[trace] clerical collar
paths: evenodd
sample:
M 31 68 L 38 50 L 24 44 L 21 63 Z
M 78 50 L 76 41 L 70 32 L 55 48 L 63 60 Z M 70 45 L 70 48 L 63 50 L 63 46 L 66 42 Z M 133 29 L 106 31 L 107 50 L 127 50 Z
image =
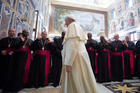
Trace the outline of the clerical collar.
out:
M 42 38 L 41 40 L 42 50 L 45 50 L 45 46 L 47 42 L 46 38 Z
M 94 39 L 88 39 L 89 41 Z
M 45 40 L 47 38 L 42 38 L 42 40 Z
M 11 36 L 7 37 L 11 39 L 15 37 L 9 37 Z

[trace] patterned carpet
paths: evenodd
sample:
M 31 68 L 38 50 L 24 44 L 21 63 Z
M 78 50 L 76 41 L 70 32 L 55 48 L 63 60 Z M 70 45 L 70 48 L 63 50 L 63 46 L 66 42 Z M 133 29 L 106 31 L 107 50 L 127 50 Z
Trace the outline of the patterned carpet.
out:
M 123 82 L 121 83 L 115 83 L 107 84 L 103 84 L 106 88 L 110 89 L 113 93 L 140 93 L 140 82 Z
M 34 89 L 36 88 L 30 89 L 24 89 L 18 92 L 19 93 L 61 93 L 59 92 L 60 88 L 61 87 L 56 88 L 50 87 L 43 87 L 45 88 Z

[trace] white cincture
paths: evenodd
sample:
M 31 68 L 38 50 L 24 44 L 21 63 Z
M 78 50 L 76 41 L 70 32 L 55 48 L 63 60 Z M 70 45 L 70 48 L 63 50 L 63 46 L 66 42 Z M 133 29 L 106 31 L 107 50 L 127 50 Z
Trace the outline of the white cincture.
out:
M 42 47 L 42 50 L 44 50 L 44 47 Z
M 25 45 L 23 45 L 23 48 L 25 48 Z
M 66 72 L 65 75 L 65 82 L 64 89 L 64 93 L 67 93 L 67 89 L 68 81 L 68 72 Z
M 8 47 L 9 49 L 11 45 L 9 43 Z

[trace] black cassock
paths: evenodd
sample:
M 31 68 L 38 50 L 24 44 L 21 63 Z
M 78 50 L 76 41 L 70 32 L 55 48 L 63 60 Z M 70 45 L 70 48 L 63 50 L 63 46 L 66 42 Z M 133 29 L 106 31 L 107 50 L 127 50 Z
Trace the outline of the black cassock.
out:
M 23 86 L 26 85 L 28 82 L 28 77 L 30 65 L 31 58 L 31 54 L 30 45 L 32 41 L 33 40 L 27 39 L 26 39 L 24 43 L 20 38 L 16 38 L 15 43 L 14 52 L 12 61 L 10 65 L 8 78 L 5 88 L 6 91 L 13 91 L 15 92 L 20 90 L 25 87 Z
M 125 68 L 124 66 L 125 70 L 125 74 L 124 72 L 125 76 L 125 79 L 131 79 L 134 74 L 134 63 L 133 59 L 134 61 L 133 51 L 135 47 L 134 43 L 131 41 L 127 41 L 128 47 L 126 45 L 124 48 L 125 50 L 123 52 L 124 60 L 124 64 Z
M 14 49 L 13 50 L 15 38 L 6 37 L 6 38 L 1 39 L 0 41 L 0 90 L 2 88 L 3 89 L 7 80 L 8 76 L 9 66 L 12 59 L 11 60 L 12 56 L 12 53 Z M 7 51 L 7 55 L 2 55 L 1 53 L 4 49 L 5 50 Z
M 48 85 L 48 75 L 50 72 L 50 57 L 51 43 L 49 43 L 48 38 L 43 39 L 42 37 L 42 39 L 38 39 L 34 41 L 32 45 L 32 49 L 34 52 L 33 61 L 31 63 L 29 78 L 29 83 L 30 87 L 34 87 L 36 88 L 43 87 Z
M 140 78 L 140 40 L 138 40 L 136 44 L 136 55 L 135 66 L 136 70 L 135 70 L 138 77 Z
M 52 45 L 52 64 L 50 78 L 51 79 L 50 83 L 53 83 L 54 88 L 55 87 L 59 85 L 60 78 L 61 74 L 62 64 L 62 60 L 61 51 L 63 48 L 62 44 L 63 40 L 62 38 L 54 38 L 54 41 Z
M 113 41 L 111 45 L 112 56 L 111 59 L 111 80 L 114 81 L 122 81 L 123 80 L 124 72 L 124 65 L 122 57 L 123 58 L 122 52 L 124 48 L 123 43 L 119 40 L 115 41 Z
M 97 73 L 98 75 L 97 62 L 97 49 L 98 45 L 97 41 L 93 40 L 87 40 L 86 47 L 86 48 L 88 52 L 91 64 L 92 69 L 95 75 L 96 78 Z
M 111 46 L 107 43 L 108 44 L 104 44 L 100 42 L 99 44 L 98 51 L 98 72 L 99 72 L 98 76 L 97 81 L 101 83 L 104 82 L 109 82 L 111 79 L 110 62 L 110 52 Z

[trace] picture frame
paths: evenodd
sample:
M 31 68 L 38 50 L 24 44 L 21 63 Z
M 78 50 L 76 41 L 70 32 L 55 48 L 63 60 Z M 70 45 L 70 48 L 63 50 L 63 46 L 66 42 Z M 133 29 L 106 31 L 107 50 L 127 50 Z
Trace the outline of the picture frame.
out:
M 1 37 L 0 38 L 4 38 L 4 37 L 8 36 L 8 33 L 7 33 L 10 25 L 9 25 L 11 21 L 11 19 L 12 13 L 8 7 L 3 4 L 2 13 L 1 17 L 2 15 L 1 19 L 0 32 Z
M 72 10 L 68 9 L 56 8 L 54 12 L 55 12 L 54 15 L 55 13 L 53 20 L 54 18 L 53 24 L 54 22 L 53 27 L 54 33 L 58 33 L 62 34 L 60 33 L 65 29 L 67 29 L 64 26 L 64 24 L 65 16 L 69 15 L 73 14 L 71 15 L 75 16 L 76 22 L 78 22 L 86 33 L 92 33 L 92 34 L 97 36 L 101 33 L 105 33 L 105 21 L 104 17 L 105 18 L 104 14 L 90 12 L 84 11 Z

